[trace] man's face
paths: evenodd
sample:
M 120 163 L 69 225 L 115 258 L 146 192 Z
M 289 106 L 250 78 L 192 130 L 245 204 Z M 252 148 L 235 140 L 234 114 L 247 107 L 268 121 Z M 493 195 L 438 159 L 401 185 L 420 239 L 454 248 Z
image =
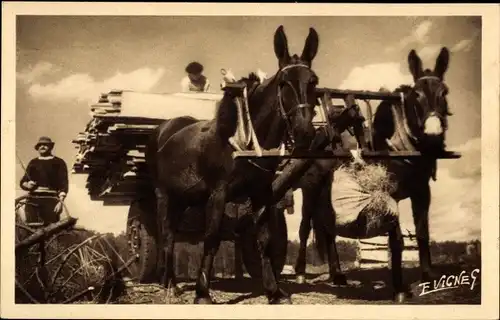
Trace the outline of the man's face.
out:
M 47 156 L 51 154 L 52 148 L 47 144 L 40 144 L 38 148 L 38 153 L 39 151 L 40 156 Z

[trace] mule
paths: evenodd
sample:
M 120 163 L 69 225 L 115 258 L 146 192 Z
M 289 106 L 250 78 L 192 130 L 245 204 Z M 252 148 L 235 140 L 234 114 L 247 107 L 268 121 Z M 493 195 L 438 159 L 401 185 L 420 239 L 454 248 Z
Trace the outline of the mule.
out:
M 391 151 L 412 150 L 431 156 L 408 160 L 394 159 L 383 160 L 389 174 L 398 187 L 392 195 L 397 202 L 409 198 L 411 202 L 418 246 L 422 281 L 428 281 L 435 276 L 432 268 L 429 244 L 429 211 L 431 196 L 429 181 L 436 179 L 437 159 L 432 156 L 445 150 L 445 134 L 448 127 L 447 117 L 452 115 L 449 111 L 447 100 L 448 88 L 444 82 L 444 75 L 448 68 L 449 60 L 449 50 L 444 46 L 440 52 L 433 70 L 423 68 L 421 59 L 414 50 L 410 51 L 408 58 L 408 65 L 414 81 L 414 86 L 402 85 L 394 91 L 402 95 L 404 103 L 396 103 L 385 101 L 380 103 L 374 115 L 373 128 L 373 146 L 368 146 L 377 151 L 387 150 Z M 327 256 L 331 281 L 338 286 L 347 284 L 346 277 L 341 271 L 335 240 L 337 234 L 334 213 L 331 202 L 331 187 L 335 170 L 341 162 L 337 160 L 320 160 L 302 179 L 298 185 L 303 192 L 302 218 L 299 231 L 300 249 L 295 268 L 298 282 L 304 282 L 306 246 L 311 229 L 311 223 L 317 238 L 316 247 L 321 257 Z M 396 301 L 404 301 L 407 292 L 402 279 L 402 262 L 403 238 L 398 224 L 388 232 L 391 257 L 392 280 Z
M 175 118 L 161 124 L 153 136 L 146 155 L 155 187 L 159 232 L 162 243 L 159 247 L 164 266 L 163 283 L 166 287 L 175 287 L 176 282 L 174 273 L 173 252 L 176 229 L 184 211 L 191 206 L 206 205 L 205 220 L 205 230 L 203 256 L 196 284 L 196 296 L 193 303 L 208 304 L 213 303 L 209 293 L 213 261 L 220 244 L 219 228 L 226 203 L 241 198 L 250 198 L 253 208 L 266 208 L 255 213 L 255 223 L 258 228 L 258 246 L 262 261 L 262 278 L 264 290 L 270 304 L 291 303 L 290 295 L 279 286 L 279 275 L 273 271 L 272 253 L 269 249 L 269 218 L 271 210 L 271 184 L 280 161 L 276 159 L 234 160 L 231 155 L 234 150 L 228 141 L 237 130 L 237 109 L 234 90 L 226 89 L 217 107 L 215 118 L 209 121 L 199 121 L 190 117 Z M 319 41 L 317 32 L 311 27 L 301 56 L 289 54 L 287 38 L 282 25 L 274 33 L 274 49 L 279 68 L 276 74 L 259 85 L 248 93 L 248 105 L 251 120 L 260 145 L 266 149 L 277 148 L 289 139 L 297 150 L 308 149 L 314 136 L 313 117 L 316 100 L 315 91 L 319 79 L 311 68 L 312 62 L 317 53 Z

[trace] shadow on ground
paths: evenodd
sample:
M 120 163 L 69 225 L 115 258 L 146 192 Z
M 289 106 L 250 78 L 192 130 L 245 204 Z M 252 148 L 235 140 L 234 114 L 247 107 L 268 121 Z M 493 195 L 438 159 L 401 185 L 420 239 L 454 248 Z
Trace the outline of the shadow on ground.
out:
M 295 281 L 295 276 L 291 275 L 282 276 L 283 288 L 292 294 L 292 300 L 307 301 L 307 297 L 313 295 L 317 297 L 324 296 L 325 304 L 388 304 L 392 303 L 392 290 L 390 269 L 382 268 L 367 270 L 353 270 L 346 272 L 349 286 L 336 286 L 327 281 L 327 274 L 306 274 L 307 283 L 299 284 Z M 420 271 L 418 267 L 404 268 L 404 279 L 412 294 L 406 303 L 411 304 L 481 304 L 481 291 L 480 272 L 476 281 L 472 290 L 470 285 L 465 284 L 456 288 L 422 295 L 422 286 L 420 286 Z M 223 303 L 227 304 L 236 304 L 248 299 L 256 298 L 263 294 L 261 282 L 255 279 L 245 278 L 240 280 L 230 279 L 215 279 L 212 285 L 214 291 L 237 294 L 239 295 Z M 452 275 L 459 276 L 462 271 L 469 276 L 474 269 L 479 268 L 479 263 L 464 263 L 460 264 L 441 264 L 434 267 L 437 275 L 437 279 Z M 190 284 L 184 287 L 186 291 L 194 290 L 194 284 Z
M 328 275 L 319 273 L 306 275 L 306 283 L 300 284 L 296 282 L 294 275 L 282 275 L 282 287 L 290 293 L 294 304 L 392 304 L 391 273 L 387 268 L 366 270 L 350 270 L 345 273 L 348 281 L 348 286 L 336 286 L 327 281 Z M 405 282 L 409 285 L 412 295 L 406 304 L 481 304 L 481 291 L 480 272 L 472 290 L 470 285 L 461 285 L 456 288 L 422 295 L 422 289 L 420 285 L 420 271 L 418 267 L 409 267 L 404 269 Z M 217 304 L 266 304 L 267 300 L 263 295 L 262 282 L 258 279 L 246 278 L 240 279 L 228 278 L 230 279 L 214 278 L 211 287 Z M 441 264 L 434 266 L 438 278 L 453 275 L 459 276 L 461 272 L 469 276 L 474 269 L 480 269 L 480 262 L 453 264 Z M 181 297 L 175 303 L 189 304 L 193 302 L 195 291 L 195 281 L 188 279 L 179 279 L 182 289 Z M 159 290 L 157 294 L 164 294 Z

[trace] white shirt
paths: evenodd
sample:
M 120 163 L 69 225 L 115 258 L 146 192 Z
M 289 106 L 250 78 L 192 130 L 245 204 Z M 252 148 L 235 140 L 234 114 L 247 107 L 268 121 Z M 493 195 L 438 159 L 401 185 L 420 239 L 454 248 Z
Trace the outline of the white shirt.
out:
M 210 88 L 210 84 L 209 80 L 205 77 L 203 76 L 201 77 L 199 82 L 194 82 L 187 76 L 181 80 L 181 88 L 182 92 L 208 92 L 209 88 Z

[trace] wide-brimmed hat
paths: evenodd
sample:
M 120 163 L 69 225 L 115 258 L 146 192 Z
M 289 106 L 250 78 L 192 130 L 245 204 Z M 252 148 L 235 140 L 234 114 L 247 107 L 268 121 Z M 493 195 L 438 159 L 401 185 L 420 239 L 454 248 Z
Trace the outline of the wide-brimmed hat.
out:
M 204 69 L 203 65 L 198 62 L 195 61 L 190 63 L 186 66 L 185 71 L 188 73 L 194 74 L 198 74 L 202 73 Z
M 35 150 L 38 150 L 39 146 L 43 144 L 50 145 L 48 146 L 53 147 L 55 143 L 50 138 L 46 136 L 41 136 L 35 146 Z

